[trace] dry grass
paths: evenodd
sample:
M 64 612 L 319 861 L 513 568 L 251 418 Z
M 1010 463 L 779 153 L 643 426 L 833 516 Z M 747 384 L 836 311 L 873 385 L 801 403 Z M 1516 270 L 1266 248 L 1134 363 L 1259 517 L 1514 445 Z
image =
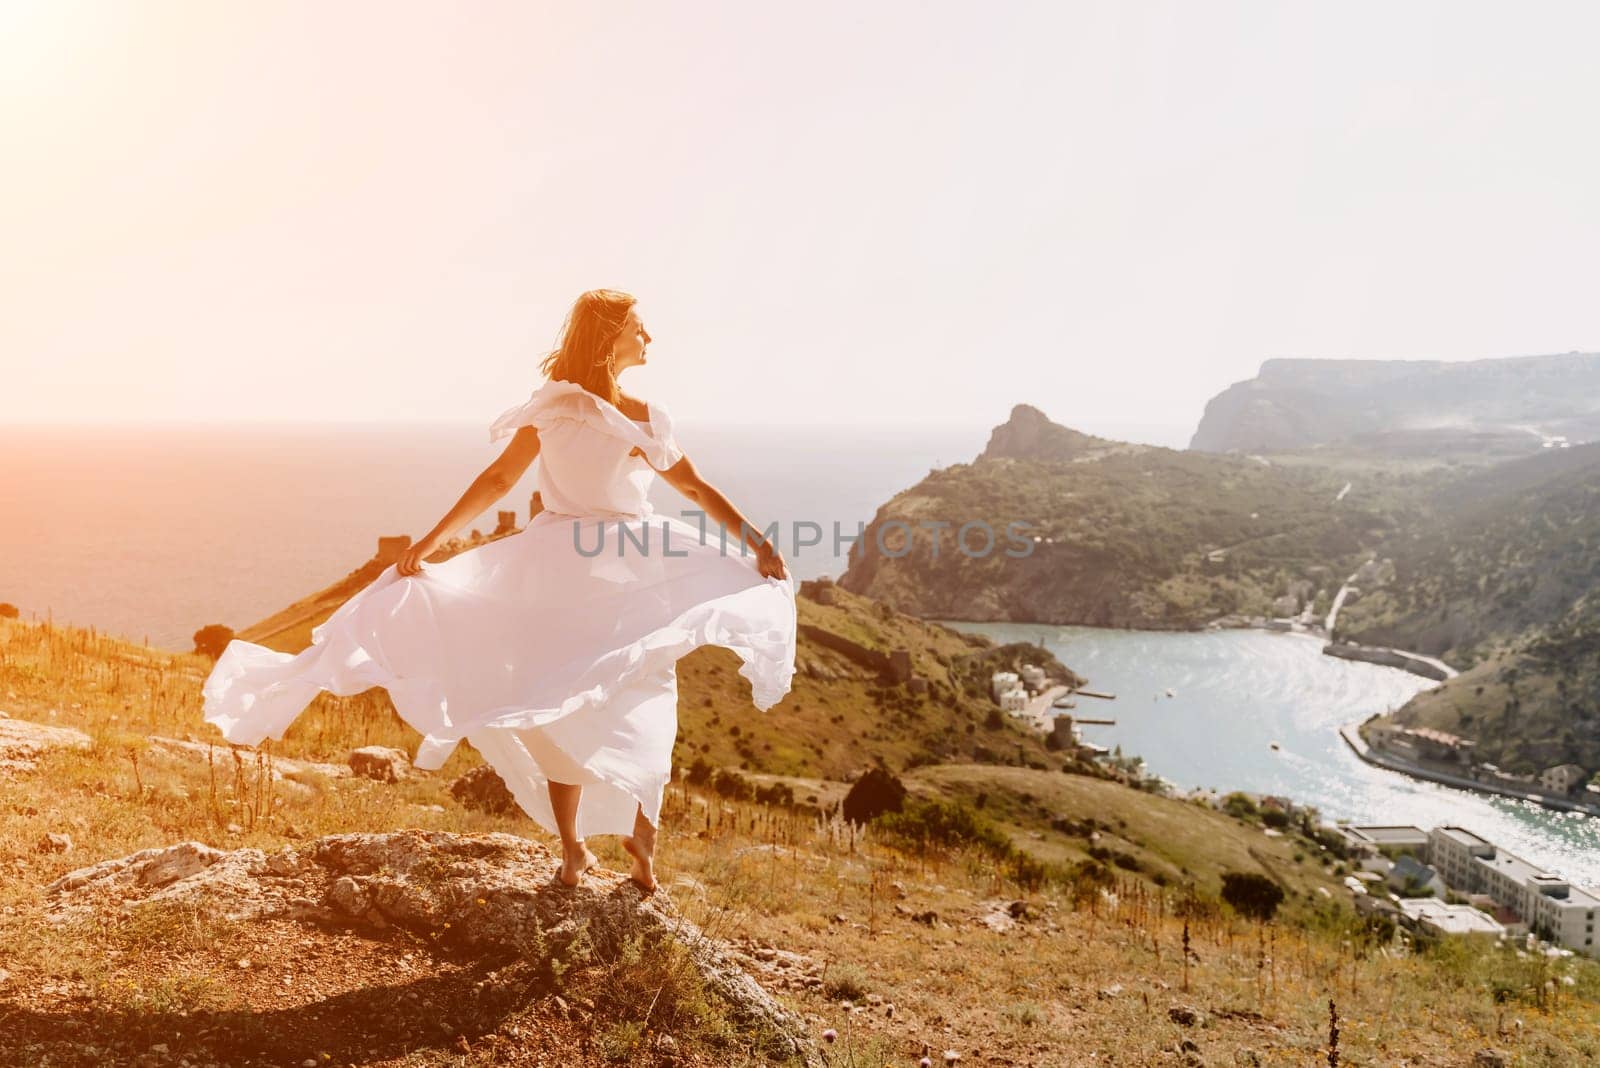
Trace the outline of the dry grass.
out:
M 1330 1000 L 1338 1007 L 1340 1064 L 1462 1065 L 1491 1045 L 1520 1065 L 1574 1065 L 1600 1059 L 1600 966 L 1451 941 L 1423 952 L 1370 945 L 1347 907 L 1314 894 L 1329 877 L 1319 859 L 1295 862 L 1291 846 L 1244 825 L 1109 784 L 1050 773 L 968 767 L 918 769 L 915 792 L 963 799 L 987 778 L 992 817 L 1023 847 L 1068 862 L 1082 845 L 1036 830 L 1044 812 L 1102 818 L 1147 870 L 1121 871 L 1106 892 L 1064 880 L 1030 891 L 978 849 L 904 851 L 878 833 L 796 811 L 718 798 L 676 782 L 668 793 L 659 857 L 663 885 L 690 919 L 748 954 L 751 973 L 837 1040 L 826 1047 L 831 1064 L 906 1065 L 956 1049 L 965 1064 L 1182 1064 L 1185 1038 L 1208 1064 L 1327 1064 Z M 267 759 L 237 762 L 224 744 L 210 761 L 141 743 L 152 734 L 207 737 L 198 706 L 204 659 L 151 652 L 80 630 L 0 624 L 0 707 L 13 716 L 84 729 L 93 746 L 47 753 L 33 772 L 0 782 L 0 970 L 0 1019 L 82 1021 L 86 1005 L 128 1033 L 164 1034 L 171 1022 L 219 1012 L 351 1027 L 358 1011 L 400 1020 L 409 1002 L 375 1007 L 352 991 L 392 987 L 397 949 L 379 955 L 317 933 L 235 929 L 215 918 L 171 908 L 55 929 L 43 925 L 41 888 L 58 875 L 98 860 L 184 839 L 269 849 L 319 834 L 421 827 L 468 832 L 499 830 L 545 838 L 529 820 L 468 812 L 449 797 L 448 782 L 477 759 L 465 746 L 443 771 L 392 785 L 307 772 L 273 780 Z M 519 1051 L 565 1052 L 564 1063 L 652 1062 L 661 1031 L 678 1036 L 681 1064 L 753 1063 L 672 946 L 638 946 L 611 961 L 574 953 L 557 985 L 527 985 L 517 1013 L 399 1046 L 334 1047 L 329 1060 L 401 1065 L 521 1063 Z M 273 749 L 275 755 L 337 761 L 354 745 L 415 743 L 378 693 L 339 701 L 323 697 Z M 1211 898 L 1217 865 L 1241 866 L 1261 852 L 1298 895 L 1284 922 L 1259 928 L 1234 917 Z M 463 963 L 438 960 L 415 948 L 417 975 L 447 986 Z M 980 924 L 993 900 L 1025 902 L 1009 931 Z M 593 841 L 604 863 L 626 871 L 626 857 L 613 839 Z M 1154 884 L 1151 873 L 1188 870 L 1196 891 Z M 68 854 L 37 851 L 42 835 L 66 831 L 74 842 Z M 245 984 L 229 963 L 247 954 L 261 962 Z M 1197 1008 L 1201 1020 L 1184 1026 L 1168 1014 L 1177 1005 Z M 579 1022 L 550 1008 L 559 993 Z M 802 958 L 787 967 L 769 949 Z

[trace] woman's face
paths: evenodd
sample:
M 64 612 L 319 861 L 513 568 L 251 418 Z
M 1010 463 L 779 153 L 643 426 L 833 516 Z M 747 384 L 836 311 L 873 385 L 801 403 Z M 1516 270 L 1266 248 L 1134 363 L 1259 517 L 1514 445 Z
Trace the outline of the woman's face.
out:
M 629 308 L 622 332 L 614 341 L 615 367 L 618 373 L 627 367 L 646 363 L 645 350 L 651 339 L 638 313 L 637 304 Z

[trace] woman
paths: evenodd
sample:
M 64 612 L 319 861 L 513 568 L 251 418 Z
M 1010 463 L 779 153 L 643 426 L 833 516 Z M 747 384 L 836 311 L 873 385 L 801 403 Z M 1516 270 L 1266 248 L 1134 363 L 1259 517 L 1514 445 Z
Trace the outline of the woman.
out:
M 463 737 L 497 770 L 524 810 L 563 842 L 560 882 L 573 887 L 596 859 L 584 843 L 588 833 L 617 833 L 633 860 L 631 879 L 646 893 L 654 891 L 653 846 L 676 733 L 676 660 L 701 645 L 720 645 L 738 653 L 757 708 L 767 710 L 788 692 L 794 672 L 796 618 L 794 585 L 781 554 L 722 493 L 703 478 L 677 444 L 667 408 L 622 393 L 619 374 L 644 362 L 650 340 L 632 295 L 604 289 L 583 293 L 567 318 L 560 345 L 541 364 L 547 379 L 525 403 L 505 411 L 490 427 L 490 440 L 512 439 L 433 529 L 311 633 L 313 645 L 296 656 L 238 640 L 230 642 L 204 685 L 205 715 L 231 742 L 253 744 L 282 733 L 320 690 L 346 696 L 383 685 L 401 716 L 424 735 L 415 765 L 438 769 Z M 424 567 L 423 561 L 459 529 L 505 495 L 536 459 L 540 510 L 522 531 Z M 705 514 L 696 524 L 655 514 L 645 496 L 657 473 Z

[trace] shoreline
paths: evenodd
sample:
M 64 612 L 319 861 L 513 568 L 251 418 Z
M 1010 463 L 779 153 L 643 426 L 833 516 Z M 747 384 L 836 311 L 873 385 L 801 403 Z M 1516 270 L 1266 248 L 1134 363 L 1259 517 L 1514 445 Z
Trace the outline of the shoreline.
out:
M 1485 795 L 1506 797 L 1535 803 L 1547 809 L 1570 812 L 1600 818 L 1600 806 L 1577 800 L 1504 786 L 1486 783 L 1430 769 L 1374 750 L 1359 734 L 1359 724 L 1351 723 L 1338 728 L 1340 736 L 1356 756 L 1369 765 L 1417 779 Z

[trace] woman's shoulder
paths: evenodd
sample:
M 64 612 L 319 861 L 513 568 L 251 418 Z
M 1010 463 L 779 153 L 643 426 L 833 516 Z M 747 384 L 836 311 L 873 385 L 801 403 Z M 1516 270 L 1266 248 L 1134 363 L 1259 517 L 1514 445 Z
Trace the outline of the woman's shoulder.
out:
M 627 417 L 634 420 L 645 421 L 650 420 L 650 406 L 648 402 L 628 394 L 619 392 L 618 409 Z

